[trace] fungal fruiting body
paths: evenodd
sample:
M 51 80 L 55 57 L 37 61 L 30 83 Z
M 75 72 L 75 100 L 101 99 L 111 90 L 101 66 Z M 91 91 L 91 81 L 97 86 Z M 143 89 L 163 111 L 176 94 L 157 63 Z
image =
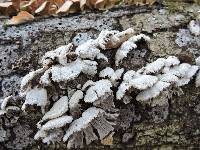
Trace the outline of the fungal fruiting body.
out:
M 50 51 L 46 53 L 45 54 L 42 59 L 42 63 L 44 66 L 54 62 L 57 61 L 59 64 L 66 65 L 69 60 L 68 55 L 69 55 L 73 52 L 70 52 L 73 46 L 71 43 L 70 44 L 61 46 L 55 50 L 51 51 Z
M 55 50 L 47 52 L 43 57 L 41 62 L 42 68 L 31 72 L 22 79 L 21 88 L 21 96 L 26 99 L 21 109 L 25 111 L 29 105 L 35 105 L 40 106 L 44 114 L 40 121 L 37 123 L 38 131 L 34 138 L 37 140 L 41 139 L 45 143 L 49 143 L 63 140 L 62 141 L 66 142 L 68 148 L 76 148 L 83 147 L 84 143 L 89 144 L 94 141 L 99 139 L 101 140 L 112 133 L 116 124 L 116 120 L 119 114 L 115 104 L 116 99 L 121 100 L 126 104 L 135 99 L 140 102 L 147 102 L 150 100 L 158 98 L 161 94 L 165 95 L 173 88 L 182 86 L 189 83 L 199 70 L 200 58 L 197 58 L 196 65 L 181 63 L 178 58 L 174 56 L 170 56 L 166 58 L 160 58 L 137 70 L 128 70 L 125 68 L 120 68 L 121 62 L 128 57 L 128 53 L 138 48 L 138 43 L 143 42 L 147 43 L 151 39 L 143 34 L 135 35 L 133 29 L 128 29 L 122 32 L 116 31 L 111 31 L 105 30 L 101 32 L 97 39 L 92 39 L 76 47 L 71 44 L 61 46 Z M 100 59 L 108 64 L 109 61 L 116 62 L 102 68 L 98 63 Z M 109 51 L 115 52 L 115 57 L 111 58 L 103 53 Z M 200 86 L 200 73 L 197 73 L 196 86 Z M 7 102 L 7 98 L 1 106 L 4 110 Z M 110 66 L 115 65 L 114 69 Z M 49 106 L 52 106 L 48 111 Z
M 8 96 L 3 99 L 0 99 L 0 116 L 6 114 L 8 110 L 16 110 L 16 111 L 20 110 L 20 108 L 16 106 L 11 105 L 10 107 L 9 104 L 9 103 L 15 101 L 15 98 L 11 95 L 12 96 Z
M 85 135 L 86 143 L 89 144 L 94 140 L 98 139 L 93 130 L 96 129 L 98 132 L 100 139 L 102 139 L 112 131 L 114 130 L 113 126 L 114 124 L 106 120 L 104 117 L 106 115 L 105 111 L 99 108 L 93 107 L 91 107 L 82 113 L 82 116 L 76 120 L 71 124 L 67 130 L 65 135 L 64 136 L 63 141 L 68 141 L 67 147 L 69 148 L 73 147 L 77 148 L 78 147 L 83 147 L 83 132 Z
M 34 87 L 33 89 L 29 90 L 26 94 L 26 98 L 24 103 L 22 107 L 22 111 L 23 110 L 25 109 L 27 104 L 31 105 L 36 104 L 36 105 L 41 107 L 41 108 L 44 113 L 44 108 L 46 105 L 48 101 L 46 100 L 48 100 L 47 97 L 47 93 L 46 89 L 42 88 Z
M 64 45 L 52 51 L 47 52 L 42 58 L 41 63 L 43 68 L 33 71 L 23 78 L 21 86 L 21 95 L 26 98 L 22 108 L 25 111 L 28 105 L 35 105 L 40 106 L 44 114 L 43 118 L 36 124 L 39 130 L 34 139 L 42 139 L 44 143 L 54 142 L 57 136 L 61 136 L 62 131 L 61 128 L 66 128 L 67 124 L 71 124 L 68 131 L 75 130 L 68 141 L 67 132 L 63 139 L 68 142 L 68 147 L 82 146 L 82 144 L 77 144 L 76 138 L 75 134 L 79 137 L 84 132 L 86 140 L 86 144 L 88 144 L 95 140 L 99 139 L 97 135 L 93 132 L 93 128 L 98 131 L 100 139 L 102 139 L 107 136 L 110 132 L 114 130 L 113 125 L 118 114 L 113 101 L 114 99 L 114 95 L 112 89 L 121 78 L 124 71 L 124 69 L 118 69 L 115 71 L 110 68 L 106 68 L 101 74 L 101 80 L 89 80 L 83 84 L 76 85 L 80 89 L 73 89 L 69 83 L 75 80 L 80 76 L 88 76 L 92 77 L 96 75 L 98 66 L 96 59 L 101 59 L 108 62 L 108 58 L 102 52 L 106 50 L 112 50 L 121 46 L 121 44 L 133 36 L 134 31 L 131 28 L 121 32 L 117 31 L 102 31 L 98 38 L 94 40 L 90 40 L 80 45 L 75 49 L 72 44 Z M 73 124 L 75 124 L 81 120 L 85 120 L 85 127 L 81 128 L 76 131 Z M 83 103 L 91 103 L 93 106 L 84 111 L 81 105 Z M 64 89 L 70 89 L 60 95 L 54 92 Z M 54 102 L 50 110 L 46 112 L 46 106 L 53 102 Z M 52 100 L 54 94 L 58 96 Z M 61 86 L 64 82 L 67 87 Z M 90 111 L 90 115 L 85 115 L 86 113 Z M 91 119 L 89 118 L 93 115 L 97 115 Z M 110 116 L 112 118 L 107 121 L 107 120 Z M 58 86 L 54 87 L 56 82 Z M 101 126 L 105 126 L 102 130 Z M 50 91 L 57 88 L 55 91 Z M 93 126 L 89 125 L 93 123 Z M 110 73 L 109 70 L 112 70 Z
M 147 36 L 143 34 L 138 34 L 140 35 L 135 35 L 131 37 L 120 46 L 116 53 L 115 58 L 115 65 L 118 66 L 121 60 L 122 61 L 126 56 L 127 58 L 128 53 L 132 50 L 136 49 L 137 47 L 136 41 L 137 42 L 141 40 L 144 40 L 148 42 L 150 41 L 150 38 Z
M 91 103 L 96 101 L 96 99 L 97 101 L 99 97 L 103 96 L 112 92 L 112 90 L 110 88 L 112 87 L 112 83 L 108 80 L 101 80 L 96 82 L 95 81 L 95 85 L 90 87 L 86 92 L 86 94 L 84 98 L 84 101 L 88 103 Z
M 121 99 L 125 95 L 126 91 L 130 89 L 130 88 L 134 88 L 139 90 L 143 90 L 148 88 L 149 87 L 153 86 L 158 80 L 159 79 L 155 76 L 147 75 L 141 75 L 135 74 L 135 76 L 132 76 L 134 77 L 128 79 L 128 80 L 124 78 L 125 79 L 120 85 L 116 94 L 117 98 L 117 99 Z M 128 72 L 124 74 L 126 75 L 124 76 L 129 76 L 126 74 L 130 73 Z
M 53 119 L 59 117 L 64 114 L 64 113 L 68 111 L 68 97 L 66 96 L 61 97 L 58 101 L 56 101 L 51 109 L 47 112 L 45 114 L 42 119 L 44 121 L 48 119 Z
M 22 96 L 26 94 L 26 93 L 29 89 L 32 83 L 30 83 L 34 80 L 43 73 L 44 73 L 45 69 L 46 68 L 42 68 L 31 72 L 24 77 L 23 78 L 21 82 L 20 89 L 20 95 Z
M 99 74 L 99 77 L 106 78 L 107 78 L 114 84 L 118 83 L 117 82 L 117 80 L 121 79 L 121 77 L 124 71 L 124 68 L 118 69 L 115 71 L 111 68 L 110 67 L 106 67 L 106 68 L 102 70 Z
M 180 62 L 177 57 L 171 56 L 170 55 L 167 59 L 161 58 L 159 58 L 155 61 L 146 65 L 146 66 L 140 69 L 136 72 L 132 71 L 127 71 L 129 72 L 125 73 L 123 81 L 119 87 L 118 91 L 117 92 L 117 99 L 122 99 L 125 94 L 130 88 L 134 88 L 140 90 L 139 94 L 137 95 L 136 100 L 141 101 L 146 101 L 154 98 L 160 95 L 160 93 L 169 88 L 174 86 L 175 87 L 179 87 L 189 83 L 189 82 L 197 72 L 200 68 L 196 65 L 192 65 L 185 63 L 181 63 L 180 65 Z M 147 74 L 152 74 L 150 75 Z

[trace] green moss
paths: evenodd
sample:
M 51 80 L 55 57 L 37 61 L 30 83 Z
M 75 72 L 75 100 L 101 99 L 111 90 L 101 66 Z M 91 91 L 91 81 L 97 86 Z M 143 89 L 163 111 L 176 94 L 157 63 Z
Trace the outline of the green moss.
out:
M 156 125 L 142 124 L 138 125 L 135 129 L 137 134 L 135 139 L 136 141 L 136 145 L 139 146 L 149 145 L 150 144 L 152 146 L 156 145 L 160 145 L 172 143 L 177 144 L 177 143 L 181 145 L 187 144 L 187 141 L 185 137 L 181 134 L 181 130 L 183 126 L 183 124 L 175 121 L 169 124 L 161 125 Z
M 180 12 L 184 11 L 184 7 L 189 6 L 187 5 L 195 3 L 200 4 L 200 0 L 164 0 L 163 3 L 168 9 L 171 13 Z

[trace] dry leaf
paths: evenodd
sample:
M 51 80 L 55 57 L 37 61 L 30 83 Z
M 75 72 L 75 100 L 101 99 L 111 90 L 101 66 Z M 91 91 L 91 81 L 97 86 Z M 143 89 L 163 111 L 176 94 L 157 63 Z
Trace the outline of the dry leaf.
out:
M 16 25 L 21 24 L 26 22 L 31 21 L 34 19 L 34 16 L 25 11 L 20 11 L 22 12 L 19 12 L 17 16 L 14 16 L 9 20 L 8 21 L 6 24 L 7 25 Z
M 0 15 L 9 15 L 13 13 L 14 11 L 15 13 L 15 10 L 12 5 L 12 2 L 3 2 L 5 3 L 0 3 Z
M 80 0 L 70 0 L 74 3 L 80 2 Z
M 134 1 L 136 5 L 136 6 L 140 5 L 142 5 L 140 6 L 145 5 L 146 2 L 143 2 L 143 0 L 134 0 Z
M 64 4 L 65 0 L 50 0 L 52 4 L 54 4 L 59 8 Z
M 73 4 L 70 9 L 70 13 L 75 13 L 80 11 L 80 0 L 72 0 L 73 2 Z
M 140 5 L 144 5 L 149 4 L 147 5 L 152 5 L 158 0 L 125 0 L 123 1 L 127 4 L 133 4 Z
M 12 0 L 12 5 L 18 12 L 20 9 L 20 4 L 21 0 Z
M 91 8 L 90 9 L 94 8 L 99 9 L 106 9 L 110 8 L 115 4 L 117 0 L 80 0 L 80 7 L 82 11 L 85 7 Z
M 29 2 L 24 5 L 21 5 L 21 10 L 22 10 L 32 13 L 33 15 L 38 8 L 39 7 L 43 4 L 44 0 L 30 0 Z
M 87 2 L 87 0 L 80 0 L 80 8 L 83 12 L 85 6 Z
M 97 0 L 95 4 L 95 8 L 104 8 L 105 4 L 106 4 L 106 0 Z
M 48 15 L 49 14 L 55 15 L 57 10 L 58 10 L 58 8 L 56 4 L 52 4 L 52 6 L 51 4 L 48 11 Z
M 12 2 L 3 2 L 5 3 L 0 3 L 0 8 L 2 9 L 5 8 L 9 8 L 7 7 L 12 6 Z
M 95 8 L 100 9 L 100 10 L 103 9 L 109 9 L 113 7 L 115 5 L 116 1 L 117 0 L 97 0 L 95 4 Z
M 6 2 L 0 3 L 0 15 L 7 15 L 11 16 L 16 15 L 17 12 L 21 11 L 25 11 L 26 13 L 23 12 L 21 16 L 20 12 L 17 16 L 15 16 L 10 20 L 9 20 L 7 24 L 10 25 L 14 25 L 22 23 L 30 20 L 34 20 L 32 15 L 36 14 L 43 15 L 54 15 L 74 13 L 82 11 L 89 8 L 90 9 L 96 9 L 103 10 L 112 8 L 118 1 L 119 0 L 9 0 L 9 2 Z M 124 3 L 140 5 L 146 5 L 146 4 L 150 5 L 154 4 L 157 0 L 123 0 Z
M 50 5 L 51 3 L 49 1 L 45 1 L 39 8 L 35 10 L 35 13 L 38 14 L 45 14 L 43 15 L 47 14 L 47 16 L 49 11 Z
M 19 10 L 24 10 L 26 5 L 30 4 L 29 3 L 29 1 L 21 1 L 20 3 Z
M 146 0 L 146 4 L 152 5 L 158 0 Z
M 86 9 L 84 8 L 89 8 L 90 9 L 94 8 L 95 4 L 97 0 L 80 0 L 80 6 L 81 10 Z
M 78 0 L 67 0 L 58 10 L 56 13 L 59 14 L 64 14 L 73 13 L 79 11 L 80 7 L 80 1 Z
M 69 0 L 65 2 L 56 12 L 56 14 L 68 13 L 70 8 L 73 4 L 73 2 Z
M 32 4 L 33 6 L 33 2 L 34 4 L 36 0 L 29 0 L 31 1 L 27 1 L 23 3 L 20 5 L 20 9 L 25 10 L 29 8 L 29 6 L 30 8 Z
M 113 145 L 113 136 L 114 132 L 111 133 L 111 134 L 106 137 L 102 140 L 101 141 L 102 144 L 104 145 L 108 145 L 109 146 Z

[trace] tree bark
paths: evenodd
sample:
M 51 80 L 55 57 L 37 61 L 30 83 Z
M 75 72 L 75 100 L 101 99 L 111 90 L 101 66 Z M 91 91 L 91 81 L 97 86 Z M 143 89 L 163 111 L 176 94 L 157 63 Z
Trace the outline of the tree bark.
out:
M 81 14 L 70 15 L 65 17 L 53 18 L 41 18 L 36 21 L 17 26 L 8 27 L 4 28 L 4 22 L 8 19 L 4 18 L 0 18 L 0 84 L 0 97 L 5 97 L 11 95 L 18 96 L 20 82 L 23 76 L 27 74 L 30 70 L 34 70 L 41 67 L 39 63 L 44 53 L 60 46 L 71 42 L 76 46 L 92 38 L 96 38 L 102 29 L 121 31 L 131 27 L 138 33 L 145 33 L 151 37 L 151 41 L 149 47 L 144 46 L 147 52 L 140 51 L 136 51 L 123 63 L 123 67 L 136 70 L 155 59 L 156 58 L 172 55 L 178 56 L 184 62 L 193 62 L 194 58 L 200 55 L 200 37 L 196 37 L 191 35 L 187 27 L 190 20 L 194 18 L 195 14 L 200 8 L 200 6 L 188 4 L 175 12 L 171 12 L 167 7 L 159 6 L 150 7 L 146 6 L 137 7 L 131 6 L 125 6 L 118 8 L 114 8 L 105 12 L 89 12 Z M 144 149 L 161 148 L 180 149 L 195 148 L 199 148 L 200 136 L 200 103 L 199 99 L 200 93 L 200 89 L 194 87 L 194 80 L 188 85 L 182 88 L 184 93 L 180 96 L 175 95 L 163 106 L 150 107 L 135 101 L 129 104 L 117 106 L 120 110 L 120 115 L 118 121 L 118 126 L 113 136 L 114 140 L 111 146 L 104 145 L 97 141 L 84 148 L 99 149 L 105 148 L 108 149 L 114 149 L 118 148 L 125 149 L 140 148 Z M 9 111 L 6 115 L 0 116 L 0 149 L 62 149 L 67 147 L 62 141 L 55 144 L 46 145 L 32 139 L 37 131 L 36 123 L 40 120 L 42 115 L 38 108 L 30 107 L 26 113 L 21 111 Z M 15 104 L 21 108 L 23 101 L 19 100 Z

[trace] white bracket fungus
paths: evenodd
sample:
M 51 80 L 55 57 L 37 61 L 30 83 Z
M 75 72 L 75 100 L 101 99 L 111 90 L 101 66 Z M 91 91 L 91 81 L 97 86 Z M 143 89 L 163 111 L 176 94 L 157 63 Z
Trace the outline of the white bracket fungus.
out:
M 166 88 L 170 86 L 170 83 L 159 81 L 154 85 L 154 86 L 143 91 L 137 95 L 136 100 L 140 101 L 144 101 L 157 97 L 160 93 L 162 91 Z
M 41 88 L 36 87 L 32 89 L 27 92 L 25 101 L 22 107 L 22 110 L 25 110 L 27 104 L 32 105 L 36 104 L 36 105 L 41 107 L 43 113 L 44 111 L 44 109 L 46 105 L 48 102 L 47 93 L 46 89 L 42 88 Z
M 57 130 L 55 130 L 64 126 L 67 124 L 71 123 L 73 119 L 71 116 L 63 116 L 55 119 L 53 119 L 44 124 L 36 134 L 35 133 L 34 139 L 44 138 L 43 141 L 45 143 L 50 143 L 52 140 L 53 139 L 48 137 L 53 135 L 52 134 L 48 135 L 50 134 L 47 132 L 51 132 L 49 131 L 50 129 L 52 133 L 52 129 L 56 131 L 53 132 L 54 135 L 57 131 Z
M 119 48 L 116 53 L 115 58 L 115 65 L 118 66 L 121 60 L 122 61 L 126 56 L 127 58 L 127 54 L 132 50 L 136 49 L 137 47 L 137 46 L 136 42 L 141 41 L 139 40 L 143 39 L 148 42 L 149 40 L 150 42 L 150 38 L 147 36 L 143 34 L 141 34 L 133 36 L 123 43 Z
M 138 73 L 147 74 L 156 73 L 160 71 L 165 67 L 168 68 L 172 66 L 178 65 L 180 62 L 177 57 L 173 56 L 169 56 L 167 59 L 161 58 L 159 58 L 155 61 L 146 65 L 146 66 L 142 68 L 137 71 Z
M 16 111 L 20 110 L 20 108 L 16 106 L 9 106 L 9 103 L 12 101 L 14 101 L 14 97 L 11 95 L 12 96 L 5 97 L 5 98 L 0 100 L 0 116 L 6 113 L 7 113 L 8 110 L 16 110 Z
M 42 130 L 46 131 L 51 129 L 63 127 L 65 124 L 68 124 L 72 122 L 73 118 L 70 116 L 63 116 L 55 119 L 53 119 L 49 121 L 41 127 L 41 131 Z
M 105 60 L 106 61 L 108 61 L 107 57 L 103 54 L 100 51 L 100 49 L 106 50 L 107 49 L 118 48 L 121 44 L 127 40 L 134 34 L 134 30 L 130 28 L 126 30 L 121 32 L 117 31 L 111 31 L 105 30 L 101 32 L 96 40 L 94 40 L 92 39 L 83 44 L 79 46 L 78 47 L 75 52 L 80 58 L 85 59 L 89 59 L 94 60 L 95 58 L 99 59 L 101 58 Z
M 82 117 L 78 118 L 78 119 L 73 121 L 67 130 L 66 133 L 63 138 L 63 141 L 68 141 L 67 147 L 70 148 L 75 147 L 73 148 L 82 147 L 83 145 L 83 132 L 85 135 L 86 143 L 89 144 L 94 140 L 98 139 L 93 130 L 93 128 L 97 130 L 99 135 L 100 139 L 102 139 L 112 131 L 114 130 L 113 126 L 114 124 L 108 121 L 103 117 L 106 115 L 107 115 L 105 111 L 99 108 L 93 107 L 91 107 L 82 113 Z
M 125 80 L 120 84 L 120 85 L 116 94 L 117 99 L 121 99 L 125 95 L 126 91 L 130 89 L 130 88 L 134 88 L 140 90 L 144 90 L 148 88 L 148 87 L 152 87 L 158 80 L 158 77 L 150 75 L 141 75 L 131 71 L 127 71 L 129 72 L 126 72 L 123 79 Z
M 78 90 L 75 92 L 74 93 L 71 97 L 69 101 L 69 106 L 70 110 L 72 110 L 79 106 L 79 104 L 80 100 L 84 98 L 83 92 L 80 90 Z
M 124 69 L 123 68 L 119 69 L 118 68 L 115 72 L 112 68 L 109 67 L 106 67 L 106 68 L 102 70 L 99 74 L 99 77 L 103 78 L 107 78 L 106 77 L 110 79 L 111 82 L 115 85 L 117 81 L 117 80 L 121 79 L 122 73 L 123 75 Z
M 108 80 L 105 79 L 101 80 L 100 80 L 94 83 L 96 84 L 92 86 L 86 91 L 86 94 L 84 98 L 84 101 L 88 103 L 92 103 L 96 101 L 101 97 L 107 94 L 113 93 L 112 92 L 112 90 L 110 88 L 112 87 L 112 83 Z
M 20 95 L 22 96 L 29 90 L 31 86 L 31 82 L 41 74 L 44 73 L 45 69 L 46 68 L 43 68 L 39 69 L 35 71 L 33 71 L 28 74 L 24 77 L 23 78 L 21 82 L 20 89 Z
M 96 40 L 96 42 L 100 48 L 104 50 L 107 49 L 118 48 L 120 45 L 131 37 L 133 36 L 134 32 L 135 31 L 131 28 L 130 28 L 126 30 L 121 32 L 115 30 L 111 31 L 105 30 L 101 32 Z
M 39 129 L 34 138 L 41 139 L 44 143 L 48 143 L 62 140 L 67 143 L 67 148 L 78 148 L 83 147 L 85 141 L 87 145 L 96 140 L 101 140 L 113 132 L 114 128 L 115 122 L 119 114 L 114 104 L 115 99 L 123 100 L 126 104 L 135 99 L 141 102 L 147 102 L 149 100 L 158 98 L 155 103 L 157 104 L 159 95 L 164 93 L 165 99 L 161 102 L 165 105 L 166 96 L 172 88 L 179 87 L 189 83 L 196 74 L 199 69 L 200 63 L 200 57 L 196 59 L 196 65 L 192 65 L 185 63 L 181 63 L 177 57 L 173 56 L 166 58 L 159 58 L 136 71 L 127 69 L 122 79 L 125 68 L 120 69 L 116 67 L 126 57 L 128 57 L 128 53 L 138 47 L 138 41 L 148 42 L 150 38 L 144 34 L 134 35 L 134 31 L 131 28 L 121 32 L 104 30 L 100 33 L 97 39 L 92 39 L 80 45 L 76 48 L 71 44 L 65 45 L 60 47 L 55 50 L 47 52 L 42 59 L 42 68 L 31 72 L 23 78 L 21 85 L 21 96 L 25 97 L 25 101 L 22 107 L 23 111 L 26 105 L 36 105 L 41 107 L 44 114 L 43 118 L 37 124 Z M 107 62 L 111 59 L 116 62 L 114 69 L 107 66 L 101 71 L 95 59 L 102 59 Z M 104 50 L 108 50 L 116 52 L 114 60 L 103 54 Z M 1 103 L 1 113 L 5 113 L 6 107 L 9 97 Z M 198 72 L 196 79 L 196 87 L 200 86 L 200 72 Z M 45 113 L 46 106 L 50 103 L 55 103 L 48 106 L 53 106 Z M 133 91 L 136 97 L 131 96 Z M 85 79 L 80 81 L 79 77 Z M 63 129 L 66 131 L 65 136 Z
M 1 108 L 0 106 L 1 110 L 6 110 L 7 103 L 12 99 L 12 96 L 7 96 L 9 97 L 4 98 L 1 104 Z
M 58 101 L 54 103 L 53 107 L 47 112 L 45 114 L 42 119 L 42 121 L 43 121 L 56 118 L 61 116 L 66 112 L 68 111 L 68 97 L 66 96 L 62 96 L 64 97 L 61 97 Z
M 79 104 L 80 100 L 84 98 L 84 93 L 80 90 L 78 90 L 74 92 L 69 101 L 69 107 L 71 116 L 72 114 L 75 118 L 76 117 L 81 114 L 80 107 L 81 109 L 81 105 Z
M 78 59 L 77 60 L 71 63 L 66 65 L 67 66 L 54 66 L 51 68 L 52 80 L 55 82 L 67 81 L 72 80 L 79 76 L 80 73 L 82 72 L 86 74 L 93 75 L 95 75 L 97 72 L 97 63 L 94 61 L 87 60 L 83 61 Z
M 85 43 L 84 43 L 81 45 L 77 47 L 76 51 L 75 51 L 78 56 L 83 59 L 89 59 L 93 60 L 100 54 L 100 50 L 97 45 L 96 41 L 91 39 L 92 40 L 90 40 Z
M 146 65 L 146 66 L 140 69 L 136 72 L 132 71 L 129 71 L 125 73 L 123 81 L 119 87 L 119 88 L 116 94 L 117 94 L 117 99 L 122 99 L 127 91 L 131 89 L 129 88 L 134 88 L 140 90 L 141 92 L 137 95 L 136 100 L 141 101 L 146 101 L 154 98 L 160 95 L 161 92 L 168 88 L 172 86 L 179 87 L 189 83 L 189 82 L 193 77 L 199 69 L 199 67 L 195 65 L 192 65 L 185 63 L 180 64 L 180 62 L 177 57 L 172 56 L 170 56 L 166 59 L 162 58 L 159 58 L 155 61 Z M 151 74 L 151 77 L 150 75 L 146 74 Z M 148 78 L 146 77 L 149 76 Z
M 51 51 L 50 51 L 46 53 L 45 54 L 42 59 L 42 64 L 45 66 L 47 66 L 51 64 L 56 61 L 58 61 L 58 63 L 62 65 L 66 65 L 68 62 L 68 55 L 72 53 L 70 52 L 73 46 L 71 43 L 70 44 L 61 46 L 55 50 Z

